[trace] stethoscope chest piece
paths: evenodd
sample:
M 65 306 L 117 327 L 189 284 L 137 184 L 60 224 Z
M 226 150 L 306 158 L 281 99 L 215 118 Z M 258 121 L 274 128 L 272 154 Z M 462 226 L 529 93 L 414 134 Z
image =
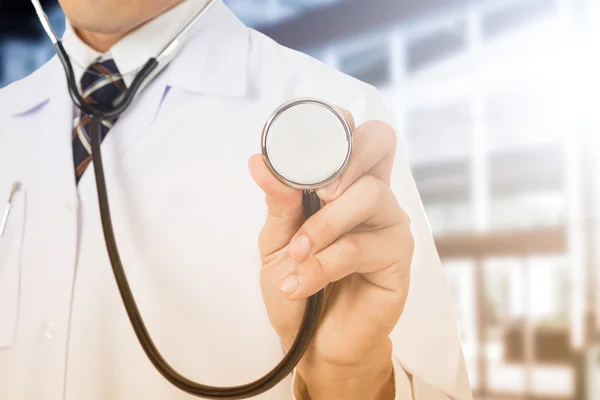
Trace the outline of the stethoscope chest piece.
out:
M 262 152 L 268 167 L 279 180 L 295 188 L 307 190 L 312 190 L 326 185 L 340 175 L 348 164 L 352 150 L 352 128 L 342 112 L 334 106 L 320 100 L 303 98 L 294 100 L 284 104 L 272 113 L 263 129 L 262 138 Z

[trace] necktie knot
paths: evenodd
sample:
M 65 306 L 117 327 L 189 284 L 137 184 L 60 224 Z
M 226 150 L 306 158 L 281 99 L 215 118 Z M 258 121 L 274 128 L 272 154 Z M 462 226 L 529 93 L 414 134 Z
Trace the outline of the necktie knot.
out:
M 82 95 L 85 101 L 90 104 L 106 107 L 112 106 L 116 99 L 125 91 L 126 87 L 121 75 L 113 59 L 109 59 L 101 62 L 97 62 L 90 65 L 81 78 L 81 85 Z
M 80 86 L 83 99 L 89 104 L 105 108 L 111 107 L 119 97 L 126 89 L 125 84 L 114 61 L 111 59 L 100 62 L 97 62 L 93 64 L 86 70 L 81 79 Z M 82 112 L 76 122 L 73 133 L 73 150 L 76 180 L 78 182 L 92 160 L 92 152 L 90 132 L 91 115 Z M 99 129 L 103 141 L 110 129 L 116 121 L 116 118 L 103 119 Z

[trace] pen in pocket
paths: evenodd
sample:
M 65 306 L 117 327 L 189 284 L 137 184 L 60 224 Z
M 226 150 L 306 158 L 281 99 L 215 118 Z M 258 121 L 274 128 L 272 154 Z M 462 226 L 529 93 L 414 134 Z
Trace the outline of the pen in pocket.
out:
M 2 219 L 0 222 L 0 236 L 1 238 L 4 234 L 10 213 L 14 197 L 19 190 L 20 190 L 21 186 L 20 182 L 15 182 L 12 186 L 7 204 L 3 214 Z

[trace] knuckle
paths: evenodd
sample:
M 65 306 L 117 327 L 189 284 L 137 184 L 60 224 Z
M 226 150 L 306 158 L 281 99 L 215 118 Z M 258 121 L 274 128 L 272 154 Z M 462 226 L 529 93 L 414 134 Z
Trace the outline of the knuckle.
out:
M 409 227 L 412 225 L 412 220 L 410 216 L 405 210 L 400 207 L 399 206 L 401 220 L 403 223 Z
M 366 194 L 362 196 L 364 200 L 364 207 L 368 210 L 373 213 L 379 208 L 383 199 L 385 192 L 385 184 L 376 178 L 370 175 L 366 175 L 361 178 L 361 186 L 360 190 Z
M 368 193 L 375 194 L 379 193 L 381 189 L 380 186 L 379 182 L 380 182 L 378 179 L 371 175 L 365 175 L 360 178 L 361 190 L 367 191 Z
M 411 260 L 415 249 L 415 240 L 413 235 L 411 231 L 406 227 L 402 230 L 404 230 L 402 237 L 403 246 L 404 250 L 403 254 L 409 256 Z
M 398 142 L 398 138 L 395 130 L 388 124 L 384 124 L 382 128 L 383 134 L 386 140 L 386 143 L 389 147 L 392 152 L 395 152 L 397 148 Z
M 266 243 L 266 234 L 264 226 L 259 233 L 258 238 L 258 242 L 259 248 L 261 248 L 262 249 Z
M 316 243 L 318 237 L 321 240 L 326 240 L 334 235 L 335 235 L 335 227 L 330 218 L 326 218 L 326 216 L 320 215 L 318 217 L 314 217 L 313 216 L 314 220 L 307 223 L 305 228 L 304 233 L 309 239 L 312 243 Z
M 388 207 L 393 207 L 394 211 L 393 222 L 396 222 L 404 224 L 410 227 L 411 222 L 410 217 L 406 211 L 401 207 L 397 197 L 394 192 L 389 186 L 384 184 L 381 188 L 382 192 L 380 201 Z
M 347 234 L 340 240 L 338 242 L 341 252 L 344 258 L 351 259 L 355 258 L 357 256 L 361 253 L 361 242 L 357 234 Z
M 361 152 L 357 145 L 357 151 L 353 151 L 351 158 L 352 158 L 351 161 L 354 165 L 357 174 L 361 174 L 364 173 L 367 169 L 368 162 L 367 155 L 366 153 L 362 151 Z
M 268 217 L 275 221 L 285 221 L 290 220 L 297 219 L 301 212 L 302 203 L 297 204 L 293 203 L 287 204 L 284 205 L 276 202 L 276 200 L 270 199 L 267 200 L 268 208 Z
M 380 187 L 382 199 L 381 200 L 386 202 L 387 203 L 392 203 L 398 205 L 398 202 L 396 197 L 392 189 L 386 184 L 381 181 Z
M 397 253 L 398 260 L 402 260 L 402 264 L 406 264 L 410 266 L 414 254 L 415 248 L 415 240 L 413 235 L 408 226 L 403 224 L 398 225 L 397 240 L 399 244 L 397 247 L 398 255 Z
M 258 235 L 258 243 L 259 249 L 263 254 L 265 249 L 269 248 L 270 243 L 272 240 L 269 230 L 266 225 L 261 229 L 261 230 Z
M 383 141 L 386 148 L 389 148 L 393 151 L 395 151 L 397 146 L 397 135 L 393 127 L 387 123 L 379 120 L 374 120 L 364 123 L 364 129 L 371 133 L 369 135 L 376 135 L 378 141 Z
M 390 280 L 396 283 L 399 288 L 403 288 L 409 284 L 411 272 L 411 267 L 410 263 L 406 264 L 402 262 L 397 262 L 392 265 L 389 274 Z
M 368 120 L 370 121 L 366 121 L 362 126 L 362 130 L 363 129 L 371 134 L 373 134 L 378 133 L 380 129 L 383 122 L 378 120 Z
M 371 177 L 371 181 L 372 189 L 371 189 L 374 194 L 375 200 L 378 207 L 384 202 L 389 199 L 389 195 L 391 192 L 388 186 L 380 180 L 374 177 Z
M 398 272 L 395 278 L 396 286 L 395 292 L 396 294 L 394 303 L 400 312 L 403 312 L 408 297 L 408 293 L 410 288 L 410 280 L 411 282 L 410 271 L 406 272 Z
M 407 241 L 407 247 L 410 255 L 410 259 L 412 262 L 413 255 L 414 257 L 415 245 L 415 241 L 414 237 L 411 232 L 408 236 Z
M 412 219 L 408 212 L 401 206 L 399 201 L 393 190 L 389 189 L 389 201 L 394 203 L 397 211 L 396 212 L 395 220 L 400 224 L 404 225 L 410 228 L 412 224 Z
M 321 257 L 315 256 L 311 265 L 311 274 L 316 280 L 321 281 L 325 280 L 327 273 L 327 262 Z

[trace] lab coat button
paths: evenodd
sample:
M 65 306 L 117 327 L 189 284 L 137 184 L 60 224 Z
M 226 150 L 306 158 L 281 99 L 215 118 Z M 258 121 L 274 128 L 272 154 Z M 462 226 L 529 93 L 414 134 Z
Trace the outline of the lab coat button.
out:
M 74 212 L 75 208 L 72 202 L 68 202 L 67 205 L 66 209 L 67 209 L 68 214 L 71 214 L 71 216 Z
M 57 335 L 57 328 L 56 323 L 55 323 L 51 321 L 46 324 L 44 332 L 44 336 L 49 340 L 50 340 L 54 339 Z

